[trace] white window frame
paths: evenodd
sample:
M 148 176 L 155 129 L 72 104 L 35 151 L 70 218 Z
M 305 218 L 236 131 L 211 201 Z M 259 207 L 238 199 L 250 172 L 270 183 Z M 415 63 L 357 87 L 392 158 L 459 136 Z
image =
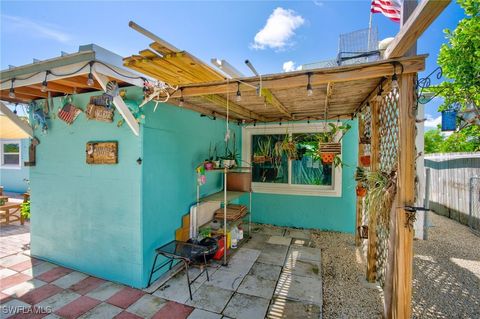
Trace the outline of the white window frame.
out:
M 342 197 L 342 168 L 339 166 L 333 168 L 332 185 L 305 185 L 289 184 L 252 182 L 252 192 L 263 193 L 293 195 L 322 196 L 329 197 Z M 242 128 L 242 158 L 244 162 L 250 163 L 251 159 L 252 139 L 253 135 L 285 134 L 288 128 L 288 133 L 319 133 L 329 128 L 323 123 L 308 123 L 292 124 L 286 123 L 283 125 L 266 125 L 260 124 L 255 126 L 249 125 Z M 288 163 L 289 182 L 291 180 L 291 159 Z M 333 123 L 337 126 L 342 124 Z M 338 156 L 341 158 L 341 154 Z
M 8 140 L 4 139 L 6 140 L 0 140 L 0 168 L 3 169 L 21 169 L 22 167 L 22 145 L 20 140 Z M 19 153 L 18 151 L 19 159 L 19 163 L 17 164 L 5 164 L 4 161 L 4 155 L 7 154 L 18 154 L 16 153 L 5 153 L 4 150 L 4 145 L 7 144 L 18 144 L 19 148 Z

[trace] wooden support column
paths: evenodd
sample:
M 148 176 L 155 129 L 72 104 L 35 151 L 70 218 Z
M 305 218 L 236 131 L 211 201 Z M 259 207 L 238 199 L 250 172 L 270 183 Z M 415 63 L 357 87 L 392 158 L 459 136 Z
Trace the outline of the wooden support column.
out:
M 405 74 L 400 77 L 399 96 L 399 145 L 397 195 L 398 200 L 395 218 L 396 220 L 395 231 L 395 255 L 393 271 L 393 290 L 391 315 L 387 314 L 390 318 L 411 318 L 412 284 L 413 240 L 413 227 L 409 227 L 407 211 L 403 208 L 408 205 L 414 205 L 415 195 L 415 118 L 412 113 L 415 101 L 415 88 L 414 84 L 415 74 Z
M 370 169 L 373 173 L 378 170 L 380 160 L 379 157 L 379 146 L 380 142 L 379 137 L 379 132 L 380 124 L 379 120 L 380 110 L 380 105 L 377 101 L 373 100 L 370 102 L 371 106 L 371 165 Z M 373 283 L 376 279 L 376 266 L 377 244 L 377 238 L 376 231 L 377 222 L 376 218 L 371 217 L 377 213 L 370 210 L 369 213 L 368 246 L 367 257 L 367 280 Z
M 355 237 L 355 242 L 356 246 L 360 246 L 361 244 L 360 232 L 359 227 L 361 227 L 362 223 L 363 200 L 363 197 L 357 196 L 356 209 L 356 214 Z M 364 155 L 364 146 L 365 145 L 360 142 L 360 138 L 364 135 L 365 128 L 365 124 L 360 115 L 358 118 L 358 134 L 359 138 L 358 155 L 358 163 L 360 163 L 360 157 Z

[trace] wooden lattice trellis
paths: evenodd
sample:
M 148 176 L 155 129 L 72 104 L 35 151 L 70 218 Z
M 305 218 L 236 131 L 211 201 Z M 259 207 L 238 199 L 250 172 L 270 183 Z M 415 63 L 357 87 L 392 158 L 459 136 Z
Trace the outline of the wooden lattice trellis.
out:
M 391 176 L 396 172 L 398 160 L 399 134 L 399 112 L 398 105 L 399 93 L 397 89 L 393 89 L 389 94 L 385 95 L 380 105 L 379 122 L 380 126 L 379 131 L 379 170 Z M 376 274 L 377 280 L 383 288 L 385 282 L 385 278 L 388 259 L 388 242 L 390 231 L 389 227 L 390 223 L 389 214 L 380 214 L 377 220 L 376 235 L 377 233 L 376 250 Z

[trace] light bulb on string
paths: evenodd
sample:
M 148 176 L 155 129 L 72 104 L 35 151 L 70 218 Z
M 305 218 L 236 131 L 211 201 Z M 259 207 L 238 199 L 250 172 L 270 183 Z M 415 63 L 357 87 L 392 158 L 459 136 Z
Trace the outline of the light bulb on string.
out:
M 392 89 L 398 89 L 399 87 L 398 81 L 398 77 L 396 73 L 394 73 L 392 77 L 391 85 Z
M 308 73 L 308 81 L 306 89 L 307 89 L 307 96 L 312 96 L 313 94 L 313 89 L 311 83 L 311 77 L 312 73 Z
M 16 97 L 14 89 L 14 85 L 15 79 L 14 77 L 11 81 L 11 87 L 9 91 L 9 98 L 14 99 Z
M 45 76 L 45 78 L 43 82 L 42 81 L 41 92 L 47 92 L 48 88 L 48 84 L 47 79 L 49 72 L 50 71 L 46 71 Z
M 242 98 L 241 96 L 240 87 L 240 82 L 237 82 L 237 86 L 236 99 L 237 102 L 240 102 Z
M 94 62 L 93 61 L 89 63 L 90 65 L 90 71 L 88 75 L 87 85 L 89 86 L 93 86 L 94 84 L 94 80 L 92 71 L 92 67 Z

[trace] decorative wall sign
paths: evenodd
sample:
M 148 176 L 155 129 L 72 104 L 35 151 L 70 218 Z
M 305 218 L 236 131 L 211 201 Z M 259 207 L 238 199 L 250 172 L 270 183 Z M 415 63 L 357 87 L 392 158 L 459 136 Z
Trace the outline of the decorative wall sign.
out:
M 103 106 L 93 104 L 89 104 L 87 107 L 85 114 L 89 120 L 93 119 L 98 121 L 109 122 L 113 122 L 114 112 L 113 108 L 110 108 Z
M 118 164 L 118 142 L 88 142 L 86 145 L 86 164 Z

